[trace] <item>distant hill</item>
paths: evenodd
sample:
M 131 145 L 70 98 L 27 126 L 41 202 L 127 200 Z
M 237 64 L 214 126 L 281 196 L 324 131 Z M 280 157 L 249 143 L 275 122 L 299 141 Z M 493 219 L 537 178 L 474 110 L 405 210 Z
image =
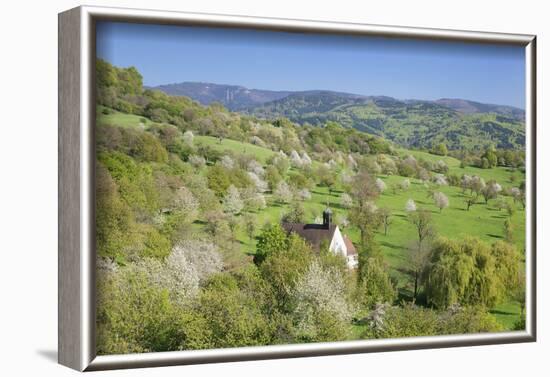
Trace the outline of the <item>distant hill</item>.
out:
M 508 116 L 515 119 L 524 120 L 525 116 L 525 111 L 516 107 L 501 105 L 487 104 L 461 99 L 456 99 L 443 98 L 434 102 L 465 114 L 480 113 L 494 113 Z
M 328 121 L 335 121 L 346 127 L 354 128 L 389 139 L 405 147 L 428 148 L 434 144 L 444 140 L 450 149 L 471 148 L 483 148 L 491 142 L 500 148 L 522 148 L 525 144 L 525 128 L 524 124 L 525 112 L 521 109 L 508 106 L 480 103 L 462 99 L 441 99 L 434 101 L 414 100 L 400 100 L 385 96 L 368 96 L 323 90 L 316 90 L 296 92 L 249 89 L 241 86 L 223 85 L 207 83 L 188 82 L 154 87 L 171 95 L 187 96 L 203 104 L 219 102 L 234 111 L 238 111 L 266 119 L 285 117 L 299 124 L 323 125 Z
M 183 96 L 189 97 L 199 102 L 205 106 L 213 102 L 219 102 L 229 109 L 233 111 L 284 98 L 293 92 L 287 91 L 273 91 L 267 90 L 249 89 L 242 86 L 195 82 L 185 82 L 173 84 L 163 85 L 149 88 L 162 91 L 170 95 Z

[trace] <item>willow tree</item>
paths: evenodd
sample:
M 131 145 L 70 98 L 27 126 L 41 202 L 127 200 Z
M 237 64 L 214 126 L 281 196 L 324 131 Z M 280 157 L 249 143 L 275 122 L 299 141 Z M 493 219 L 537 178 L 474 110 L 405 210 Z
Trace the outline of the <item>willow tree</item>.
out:
M 490 245 L 475 238 L 467 238 L 463 240 L 452 240 L 441 238 L 433 244 L 423 276 L 423 281 L 428 302 L 439 308 L 446 308 L 454 304 L 473 305 L 492 307 L 513 291 L 516 285 L 519 266 L 519 257 L 515 248 L 508 244 L 501 242 Z

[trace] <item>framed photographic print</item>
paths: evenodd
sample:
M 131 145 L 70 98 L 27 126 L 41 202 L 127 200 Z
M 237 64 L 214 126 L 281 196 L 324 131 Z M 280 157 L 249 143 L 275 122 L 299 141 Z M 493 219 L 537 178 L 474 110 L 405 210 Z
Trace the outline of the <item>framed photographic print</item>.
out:
M 59 362 L 78 371 L 491 344 L 534 341 L 536 337 L 535 250 L 536 212 L 535 167 L 536 61 L 535 36 L 92 7 L 81 7 L 59 14 Z

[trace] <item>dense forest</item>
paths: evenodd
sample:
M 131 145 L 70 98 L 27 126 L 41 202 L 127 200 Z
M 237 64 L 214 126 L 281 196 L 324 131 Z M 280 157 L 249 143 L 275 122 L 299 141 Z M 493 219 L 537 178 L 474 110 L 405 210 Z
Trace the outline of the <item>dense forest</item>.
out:
M 119 68 L 99 59 L 96 65 L 97 88 L 96 167 L 96 242 L 98 259 L 97 352 L 103 354 L 198 349 L 446 334 L 492 332 L 524 328 L 525 159 L 523 149 L 488 144 L 483 149 L 453 148 L 444 136 L 424 150 L 407 149 L 381 137 L 328 119 L 316 124 L 298 124 L 284 117 L 259 117 L 229 111 L 217 102 L 204 106 L 189 98 L 144 88 L 141 74 L 134 68 Z M 325 244 L 317 253 L 302 237 L 284 230 L 281 223 L 318 223 L 323 209 L 332 208 L 335 223 L 350 237 L 358 251 L 359 267 L 349 270 L 344 258 L 331 252 Z

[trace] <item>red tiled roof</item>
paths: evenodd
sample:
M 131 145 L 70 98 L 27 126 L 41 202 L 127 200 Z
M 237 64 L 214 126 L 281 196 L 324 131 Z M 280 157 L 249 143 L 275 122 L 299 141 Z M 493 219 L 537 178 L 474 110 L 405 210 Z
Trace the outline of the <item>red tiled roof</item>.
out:
M 347 255 L 349 256 L 353 255 L 357 255 L 357 252 L 352 242 L 347 236 L 348 235 L 344 235 L 344 240 L 346 247 L 347 251 Z

